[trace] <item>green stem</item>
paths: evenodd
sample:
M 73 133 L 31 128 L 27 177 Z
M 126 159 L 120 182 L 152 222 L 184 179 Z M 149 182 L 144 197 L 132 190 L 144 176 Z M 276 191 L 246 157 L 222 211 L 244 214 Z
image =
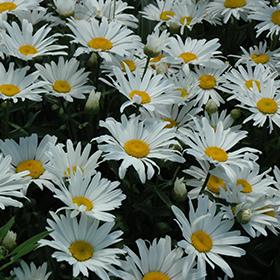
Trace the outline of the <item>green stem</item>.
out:
M 116 0 L 114 0 L 113 14 L 113 19 L 115 19 L 116 3 Z
M 209 171 L 211 170 L 209 170 L 207 174 L 206 178 L 201 189 L 199 193 L 199 195 L 202 194 L 202 193 L 206 188 L 208 182 L 211 175 Z
M 141 78 L 142 81 L 144 77 L 148 68 L 149 63 L 151 58 L 151 56 L 147 56 L 147 59 L 143 74 Z

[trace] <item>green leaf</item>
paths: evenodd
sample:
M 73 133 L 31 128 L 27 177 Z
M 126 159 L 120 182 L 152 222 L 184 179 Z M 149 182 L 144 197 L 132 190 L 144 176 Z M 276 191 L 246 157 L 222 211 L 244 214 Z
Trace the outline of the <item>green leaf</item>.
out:
M 14 223 L 15 220 L 14 217 L 12 217 L 7 224 L 6 224 L 0 228 L 0 239 L 1 241 L 4 237 L 5 239 L 5 237 L 10 229 Z

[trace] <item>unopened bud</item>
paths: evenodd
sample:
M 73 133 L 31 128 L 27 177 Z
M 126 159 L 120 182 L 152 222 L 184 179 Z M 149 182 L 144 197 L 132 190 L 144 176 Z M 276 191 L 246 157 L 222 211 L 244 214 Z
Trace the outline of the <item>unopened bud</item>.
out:
M 250 222 L 251 218 L 253 215 L 251 209 L 241 209 L 241 211 L 240 209 L 236 215 L 236 218 L 239 223 L 242 224 L 246 224 Z
M 239 109 L 232 109 L 230 113 L 231 117 L 234 119 L 238 119 L 241 115 L 241 113 Z
M 209 100 L 208 100 L 205 106 L 205 109 L 207 113 L 211 116 L 214 113 L 218 111 L 218 107 L 216 103 L 211 99 Z
M 14 248 L 15 248 L 17 244 L 16 242 L 17 234 L 12 231 L 9 230 L 5 237 L 2 241 L 2 246 L 5 247 L 6 250 L 10 251 Z
M 182 181 L 184 181 L 184 177 L 180 178 L 179 180 L 178 176 L 175 181 L 173 190 L 172 191 L 172 195 L 175 200 L 180 201 L 184 201 L 187 197 L 188 192 L 187 191 L 185 183 Z
M 88 66 L 92 67 L 97 66 L 99 62 L 98 61 L 98 54 L 95 52 L 93 52 L 89 60 L 88 61 Z
M 88 113 L 93 114 L 98 113 L 99 109 L 99 102 L 101 94 L 101 92 L 95 92 L 94 88 L 91 92 L 85 105 L 85 111 Z
M 168 71 L 168 65 L 165 63 L 160 63 L 156 65 L 156 72 L 157 76 L 159 74 L 163 74 L 163 75 L 167 73 Z
M 178 25 L 174 22 L 171 22 L 169 26 L 169 30 L 171 34 L 178 34 L 180 30 L 180 25 Z

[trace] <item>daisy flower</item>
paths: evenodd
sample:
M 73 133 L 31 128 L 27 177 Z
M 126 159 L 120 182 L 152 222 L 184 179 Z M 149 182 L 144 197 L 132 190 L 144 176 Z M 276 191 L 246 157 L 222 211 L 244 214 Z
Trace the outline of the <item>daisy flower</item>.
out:
M 232 16 L 239 20 L 240 18 L 246 22 L 248 21 L 248 16 L 251 12 L 255 6 L 256 6 L 260 3 L 259 0 L 214 0 L 213 2 L 209 2 L 208 6 L 206 9 L 206 13 L 211 14 L 211 18 L 212 17 L 220 16 L 223 17 L 223 23 L 227 23 Z
M 21 261 L 20 264 L 21 267 L 14 268 L 11 272 L 10 271 L 11 276 L 15 276 L 14 280 L 27 280 L 34 279 L 47 280 L 51 274 L 51 272 L 48 272 L 47 274 L 47 262 L 44 262 L 42 265 L 37 268 L 33 262 L 31 262 L 29 266 L 25 261 Z
M 23 11 L 32 10 L 37 8 L 39 4 L 42 0 L 31 0 L 27 1 L 23 0 L 0 0 L 0 13 L 9 13 L 17 15 L 19 13 Z
M 216 132 L 214 130 L 211 126 L 206 118 L 202 118 L 201 124 L 194 118 L 195 128 L 195 132 L 188 137 L 181 139 L 190 147 L 185 150 L 188 154 L 193 155 L 197 159 L 202 160 L 206 160 L 213 164 L 217 167 L 218 166 L 222 167 L 226 173 L 233 173 L 231 166 L 236 165 L 242 168 L 253 165 L 253 161 L 257 158 L 253 153 L 258 153 L 258 150 L 247 147 L 242 148 L 231 152 L 229 151 L 241 140 L 246 137 L 247 131 L 240 131 L 236 132 L 229 130 L 224 130 L 222 121 L 218 122 Z
M 239 230 L 230 231 L 233 225 L 233 221 L 227 220 L 222 220 L 222 216 L 220 214 L 216 214 L 216 205 L 214 201 L 208 211 L 207 207 L 209 203 L 207 195 L 203 198 L 199 195 L 197 208 L 196 212 L 190 199 L 190 203 L 189 220 L 180 209 L 174 205 L 171 207 L 173 212 L 177 219 L 176 221 L 181 229 L 184 240 L 179 241 L 178 245 L 183 248 L 188 255 L 187 255 L 183 271 L 183 278 L 186 279 L 188 269 L 197 258 L 197 263 L 205 270 L 207 262 L 214 270 L 216 264 L 230 277 L 233 277 L 232 269 L 220 255 L 225 255 L 235 257 L 240 257 L 246 254 L 246 251 L 234 245 L 244 244 L 251 240 L 247 237 L 242 236 Z
M 44 137 L 38 146 L 38 138 L 37 134 L 33 134 L 29 137 L 21 137 L 18 145 L 13 139 L 0 140 L 0 149 L 5 156 L 8 155 L 12 156 L 13 173 L 18 173 L 23 171 L 27 171 L 31 172 L 27 175 L 31 177 L 31 182 L 33 182 L 42 190 L 44 185 L 51 190 L 53 187 L 52 181 L 55 177 L 42 166 L 47 163 L 48 159 L 45 153 L 50 147 L 56 143 L 58 137 L 46 135 Z
M 109 246 L 113 245 L 121 240 L 120 236 L 123 232 L 119 230 L 109 233 L 115 224 L 114 222 L 107 222 L 99 226 L 99 220 L 95 219 L 94 221 L 89 217 L 85 215 L 81 215 L 79 222 L 76 217 L 72 218 L 70 216 L 70 212 L 67 211 L 65 215 L 57 216 L 54 212 L 49 212 L 53 219 L 47 219 L 49 227 L 45 227 L 49 231 L 53 231 L 48 235 L 54 240 L 41 239 L 38 243 L 42 246 L 49 246 L 57 250 L 57 251 L 52 254 L 52 257 L 57 259 L 58 262 L 65 261 L 73 266 L 73 276 L 75 277 L 82 273 L 85 277 L 89 275 L 88 270 L 92 271 L 99 277 L 105 280 L 109 280 L 108 271 L 112 270 L 112 265 L 120 265 L 117 254 L 124 254 L 123 250 L 116 248 L 110 248 Z
M 74 40 L 70 41 L 83 45 L 80 47 L 78 47 L 73 56 L 78 56 L 85 53 L 97 52 L 101 57 L 107 61 L 111 61 L 111 56 L 108 54 L 128 55 L 131 50 L 141 47 L 141 41 L 139 36 L 135 35 L 130 35 L 134 32 L 124 26 L 114 21 L 109 21 L 104 18 L 102 19 L 100 25 L 98 20 L 91 18 L 90 22 L 83 20 L 77 20 L 69 19 L 69 23 L 66 25 L 70 28 L 74 35 L 70 35 Z
M 218 39 L 213 39 L 209 41 L 205 39 L 196 40 L 198 39 L 192 39 L 189 37 L 187 37 L 184 43 L 179 35 L 170 39 L 170 44 L 164 49 L 171 57 L 166 58 L 162 61 L 172 63 L 176 62 L 185 65 L 199 65 L 207 67 L 218 68 L 223 66 L 225 64 L 220 60 L 214 56 L 222 52 L 217 50 L 220 46 L 220 43 L 218 43 Z
M 29 172 L 27 171 L 23 171 L 19 173 L 15 174 L 12 171 L 13 168 L 11 164 L 12 159 L 10 155 L 8 155 L 5 157 L 0 153 L 0 208 L 3 210 L 7 206 L 19 207 L 23 207 L 23 203 L 13 198 L 25 198 L 23 193 L 25 188 L 26 188 L 30 182 L 30 177 L 28 176 Z
M 51 60 L 51 64 L 47 64 L 47 63 L 43 66 L 37 63 L 36 62 L 35 66 L 38 70 L 41 77 L 45 82 L 44 87 L 48 94 L 57 97 L 61 97 L 70 102 L 74 102 L 73 98 L 84 99 L 85 97 L 84 93 L 90 93 L 94 87 L 90 85 L 87 85 L 89 72 L 84 72 L 85 68 L 82 68 L 78 70 L 79 66 L 79 62 L 75 58 L 71 58 L 69 61 L 65 61 L 63 57 L 59 56 L 58 64 Z
M 155 238 L 148 247 L 145 241 L 141 239 L 135 240 L 139 251 L 140 258 L 130 248 L 126 247 L 127 255 L 125 261 L 121 261 L 122 265 L 121 266 L 123 270 L 119 270 L 118 273 L 120 278 L 126 280 L 156 279 L 163 280 L 163 279 L 178 280 L 182 280 L 182 271 L 185 260 L 182 256 L 184 251 L 178 247 L 174 249 L 171 248 L 171 238 L 167 236 L 164 238 L 160 238 L 158 242 Z M 192 268 L 191 268 L 189 272 L 190 279 L 202 279 L 205 275 L 205 273 Z
M 69 17 L 74 14 L 75 4 L 76 6 L 76 0 L 55 0 L 53 1 L 56 8 L 57 13 L 58 13 L 61 18 L 65 18 Z
M 126 197 L 118 187 L 120 183 L 116 181 L 112 182 L 101 177 L 101 173 L 99 172 L 92 178 L 88 175 L 84 176 L 79 166 L 75 172 L 75 176 L 71 176 L 66 187 L 63 181 L 58 182 L 58 187 L 54 188 L 55 197 L 61 200 L 66 206 L 58 209 L 57 211 L 68 209 L 71 211 L 71 219 L 81 213 L 87 215 L 93 219 L 97 219 L 103 221 L 114 221 L 115 215 L 108 213 L 108 212 L 120 206 L 122 201 Z M 72 174 L 73 170 L 71 170 Z
M 153 77 L 153 70 L 148 69 L 143 79 L 140 77 L 140 73 L 136 70 L 135 77 L 132 73 L 129 68 L 125 64 L 126 70 L 126 76 L 123 71 L 118 68 L 114 68 L 114 75 L 116 76 L 116 80 L 114 80 L 110 77 L 112 84 L 101 78 L 102 81 L 114 87 L 121 93 L 129 99 L 129 100 L 122 104 L 120 111 L 122 112 L 127 106 L 134 105 L 140 105 L 148 110 L 155 111 L 155 105 L 174 104 L 182 103 L 184 99 L 180 97 L 180 92 L 175 90 L 176 88 L 174 84 L 170 83 L 163 75 L 159 74 Z
M 0 65 L 0 99 L 6 100 L 7 99 L 12 100 L 15 104 L 20 98 L 23 102 L 26 98 L 27 99 L 35 101 L 42 101 L 42 97 L 38 94 L 46 92 L 42 87 L 46 83 L 37 79 L 39 75 L 38 70 L 26 76 L 27 71 L 31 68 L 28 65 L 20 69 L 14 69 L 14 62 L 10 62 L 8 70 L 7 72 L 5 68 L 1 62 Z
M 253 11 L 249 16 L 250 19 L 253 19 L 261 22 L 254 26 L 257 30 L 256 38 L 257 37 L 264 31 L 269 31 L 266 36 L 267 37 L 273 38 L 273 35 L 278 35 L 280 31 L 280 6 L 279 2 L 275 7 L 266 5 L 269 3 L 266 1 L 259 1 L 257 6 L 256 4 L 253 10 Z
M 249 110 L 252 114 L 243 121 L 243 124 L 251 120 L 254 121 L 253 125 L 255 126 L 262 127 L 265 123 L 267 119 L 269 123 L 269 133 L 273 132 L 273 123 L 280 127 L 280 94 L 279 90 L 277 90 L 273 79 L 267 81 L 266 86 L 261 80 L 260 87 L 260 91 L 255 82 L 253 85 L 253 87 L 251 90 L 247 90 L 247 94 L 243 96 L 235 94 L 235 98 L 243 104 L 237 106 Z
M 63 148 L 63 145 L 59 144 L 55 146 L 51 146 L 49 150 L 46 155 L 50 161 L 43 167 L 47 170 L 54 174 L 58 179 L 65 178 L 71 178 L 71 169 L 74 174 L 76 173 L 78 166 L 82 172 L 84 176 L 93 176 L 96 172 L 96 168 L 100 165 L 97 162 L 100 156 L 101 152 L 97 151 L 90 156 L 91 144 L 88 143 L 84 148 L 83 153 L 82 150 L 81 142 L 78 143 L 75 149 L 72 142 L 69 138 L 66 142 L 66 153 Z
M 159 167 L 153 159 L 159 159 L 182 163 L 185 161 L 178 150 L 172 149 L 171 150 L 170 145 L 180 146 L 178 142 L 174 138 L 176 135 L 173 129 L 162 129 L 166 126 L 166 122 L 161 121 L 150 123 L 145 123 L 139 120 L 140 116 L 127 119 L 126 115 L 121 115 L 121 124 L 112 118 L 107 118 L 106 121 L 100 121 L 99 126 L 107 128 L 113 136 L 105 135 L 96 138 L 97 142 L 100 143 L 105 142 L 106 144 L 99 145 L 98 148 L 105 153 L 104 156 L 104 160 L 123 160 L 119 168 L 119 177 L 123 179 L 128 168 L 131 164 L 137 172 L 142 183 L 145 184 L 146 178 L 150 180 L 154 174 L 154 166 L 160 171 Z
M 61 50 L 69 47 L 65 46 L 58 45 L 53 43 L 57 41 L 57 36 L 61 36 L 61 34 L 55 34 L 48 36 L 49 33 L 52 29 L 46 25 L 42 26 L 33 36 L 33 25 L 23 18 L 22 25 L 22 29 L 20 29 L 17 23 L 14 20 L 11 25 L 5 22 L 4 24 L 6 28 L 7 32 L 3 30 L 0 30 L 1 39 L 2 39 L 3 46 L 0 46 L 0 50 L 7 55 L 16 57 L 26 61 L 31 60 L 36 57 L 44 56 L 49 55 L 67 55 L 67 53 Z

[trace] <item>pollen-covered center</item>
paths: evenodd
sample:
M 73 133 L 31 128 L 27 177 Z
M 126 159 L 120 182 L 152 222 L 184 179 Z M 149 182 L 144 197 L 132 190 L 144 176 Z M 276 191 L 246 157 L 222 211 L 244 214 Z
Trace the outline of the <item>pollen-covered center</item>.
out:
M 146 157 L 149 153 L 150 149 L 148 144 L 145 142 L 141 140 L 135 139 L 134 139 L 127 141 L 124 145 L 124 149 L 127 154 L 137 158 L 141 158 Z
M 246 5 L 246 0 L 226 0 L 224 3 L 224 7 L 229 8 L 237 8 L 242 7 Z
M 129 60 L 124 60 L 120 62 L 120 64 L 122 67 L 122 71 L 125 72 L 126 72 L 125 64 L 127 65 L 131 72 L 135 71 L 136 67 L 136 66 L 134 62 L 135 61 Z
M 30 54 L 35 54 L 37 53 L 37 49 L 34 46 L 30 45 L 24 45 L 20 47 L 18 48 L 20 49 L 18 49 L 20 53 L 26 56 Z
M 196 250 L 200 252 L 205 252 L 203 253 L 210 251 L 213 245 L 213 243 L 212 239 L 206 232 L 202 231 L 196 231 L 191 237 L 191 242 L 193 246 L 194 246 Z
M 157 69 L 156 68 L 155 64 L 161 61 L 161 59 L 165 57 L 164 55 L 159 55 L 151 59 L 149 63 L 150 64 L 150 68 L 151 66 L 153 69 Z M 163 63 L 169 67 L 171 65 L 168 63 Z
M 71 168 L 69 167 L 64 171 L 64 175 L 69 178 L 71 177 Z M 74 177 L 77 170 L 77 166 L 72 166 L 72 170 Z M 82 172 L 83 175 L 84 173 L 84 172 L 80 167 L 80 169 Z
M 180 20 L 180 22 L 183 26 L 184 24 L 189 25 L 190 24 L 193 18 L 192 17 L 184 16 L 186 17 L 182 17 Z
M 170 118 L 163 118 L 161 119 L 170 123 L 168 124 L 163 128 L 168 128 L 177 127 L 178 125 L 176 121 Z
M 1 13 L 8 10 L 9 11 L 13 10 L 17 8 L 17 5 L 15 3 L 9 2 L 4 2 L 0 4 L 0 13 Z
M 98 38 L 93 38 L 88 44 L 89 47 L 95 49 L 95 50 L 99 50 L 101 49 L 103 51 L 109 50 L 113 47 L 112 43 L 108 39 L 101 37 L 96 37 Z
M 25 176 L 30 176 L 34 179 L 36 179 L 40 177 L 44 172 L 45 170 L 42 163 L 36 160 L 27 160 L 18 164 L 17 168 L 16 166 L 16 171 L 17 173 L 28 170 L 31 173 L 28 175 Z
M 260 82 L 258 80 L 253 79 L 249 80 L 245 82 L 245 85 L 250 91 L 252 87 L 253 89 L 253 83 L 254 83 L 256 84 L 259 91 L 261 91 Z
M 216 78 L 212 75 L 203 75 L 198 79 L 199 81 L 199 86 L 204 89 L 212 89 L 216 84 Z
M 275 217 L 274 211 L 273 210 L 269 210 L 265 212 L 262 213 L 267 215 L 269 216 L 274 217 Z M 258 209 L 259 210 L 263 210 L 268 209 L 270 208 L 265 206 Z
M 187 92 L 188 91 L 182 88 L 179 89 L 175 90 L 177 91 L 181 91 L 181 93 L 180 97 L 184 98 L 187 97 L 189 93 Z
M 276 101 L 274 99 L 270 98 L 263 98 L 259 100 L 256 105 L 257 105 L 258 110 L 264 114 L 273 114 L 277 111 L 278 107 L 278 105 Z
M 216 175 L 211 175 L 207 183 L 207 186 L 208 190 L 212 192 L 217 194 L 220 193 L 220 189 L 219 186 L 220 186 L 226 190 L 227 189 L 225 185 L 225 182 L 221 179 L 215 176 Z
M 249 182 L 244 179 L 238 179 L 236 185 L 236 186 L 241 185 L 242 185 L 243 189 L 241 192 L 246 193 L 251 193 L 252 191 L 252 187 Z
M 69 250 L 72 255 L 76 260 L 81 261 L 85 261 L 89 259 L 93 256 L 94 250 L 91 244 L 82 240 L 81 241 L 77 241 L 73 242 L 69 248 Z
M 132 90 L 134 91 L 130 92 L 129 96 L 132 100 L 133 98 L 133 96 L 136 95 L 140 96 L 142 98 L 141 103 L 141 104 L 145 104 L 150 102 L 151 100 L 151 99 L 148 93 L 144 92 L 146 91 Z
M 276 24 L 279 25 L 280 25 L 280 10 L 276 10 L 275 13 L 274 11 L 271 17 L 271 21 Z
M 159 271 L 152 271 L 144 275 L 145 276 L 141 279 L 144 280 L 170 280 L 170 278 L 165 274 Z
M 159 16 L 160 19 L 166 21 L 171 20 L 169 19 L 175 15 L 176 14 L 172 11 L 166 11 L 162 12 Z
M 63 80 L 58 80 L 54 82 L 53 86 L 53 90 L 54 90 L 60 93 L 66 93 L 70 91 L 71 90 L 71 86 L 70 85 L 67 81 Z
M 214 147 L 210 147 L 206 148 L 205 153 L 208 157 L 210 157 L 214 160 L 216 160 L 220 162 L 224 162 L 227 161 L 228 157 L 228 154 L 221 148 L 213 146 Z
M 86 206 L 86 211 L 90 211 L 93 207 L 93 205 L 92 201 L 87 198 L 86 198 L 82 196 L 78 197 L 76 197 L 72 199 L 72 201 L 75 205 L 75 202 L 78 206 L 79 207 L 83 205 Z
M 185 53 L 181 53 L 178 57 L 182 58 L 183 59 L 185 63 L 187 63 L 198 58 L 195 54 L 188 52 L 183 52 Z
M 259 63 L 264 64 L 268 62 L 269 60 L 269 56 L 265 54 L 261 54 L 263 55 L 251 55 L 252 60 L 256 63 L 259 64 Z
M 0 89 L 1 93 L 7 96 L 13 96 L 19 93 L 20 91 L 20 90 L 17 86 L 10 84 L 2 84 L 1 86 L 0 84 Z

